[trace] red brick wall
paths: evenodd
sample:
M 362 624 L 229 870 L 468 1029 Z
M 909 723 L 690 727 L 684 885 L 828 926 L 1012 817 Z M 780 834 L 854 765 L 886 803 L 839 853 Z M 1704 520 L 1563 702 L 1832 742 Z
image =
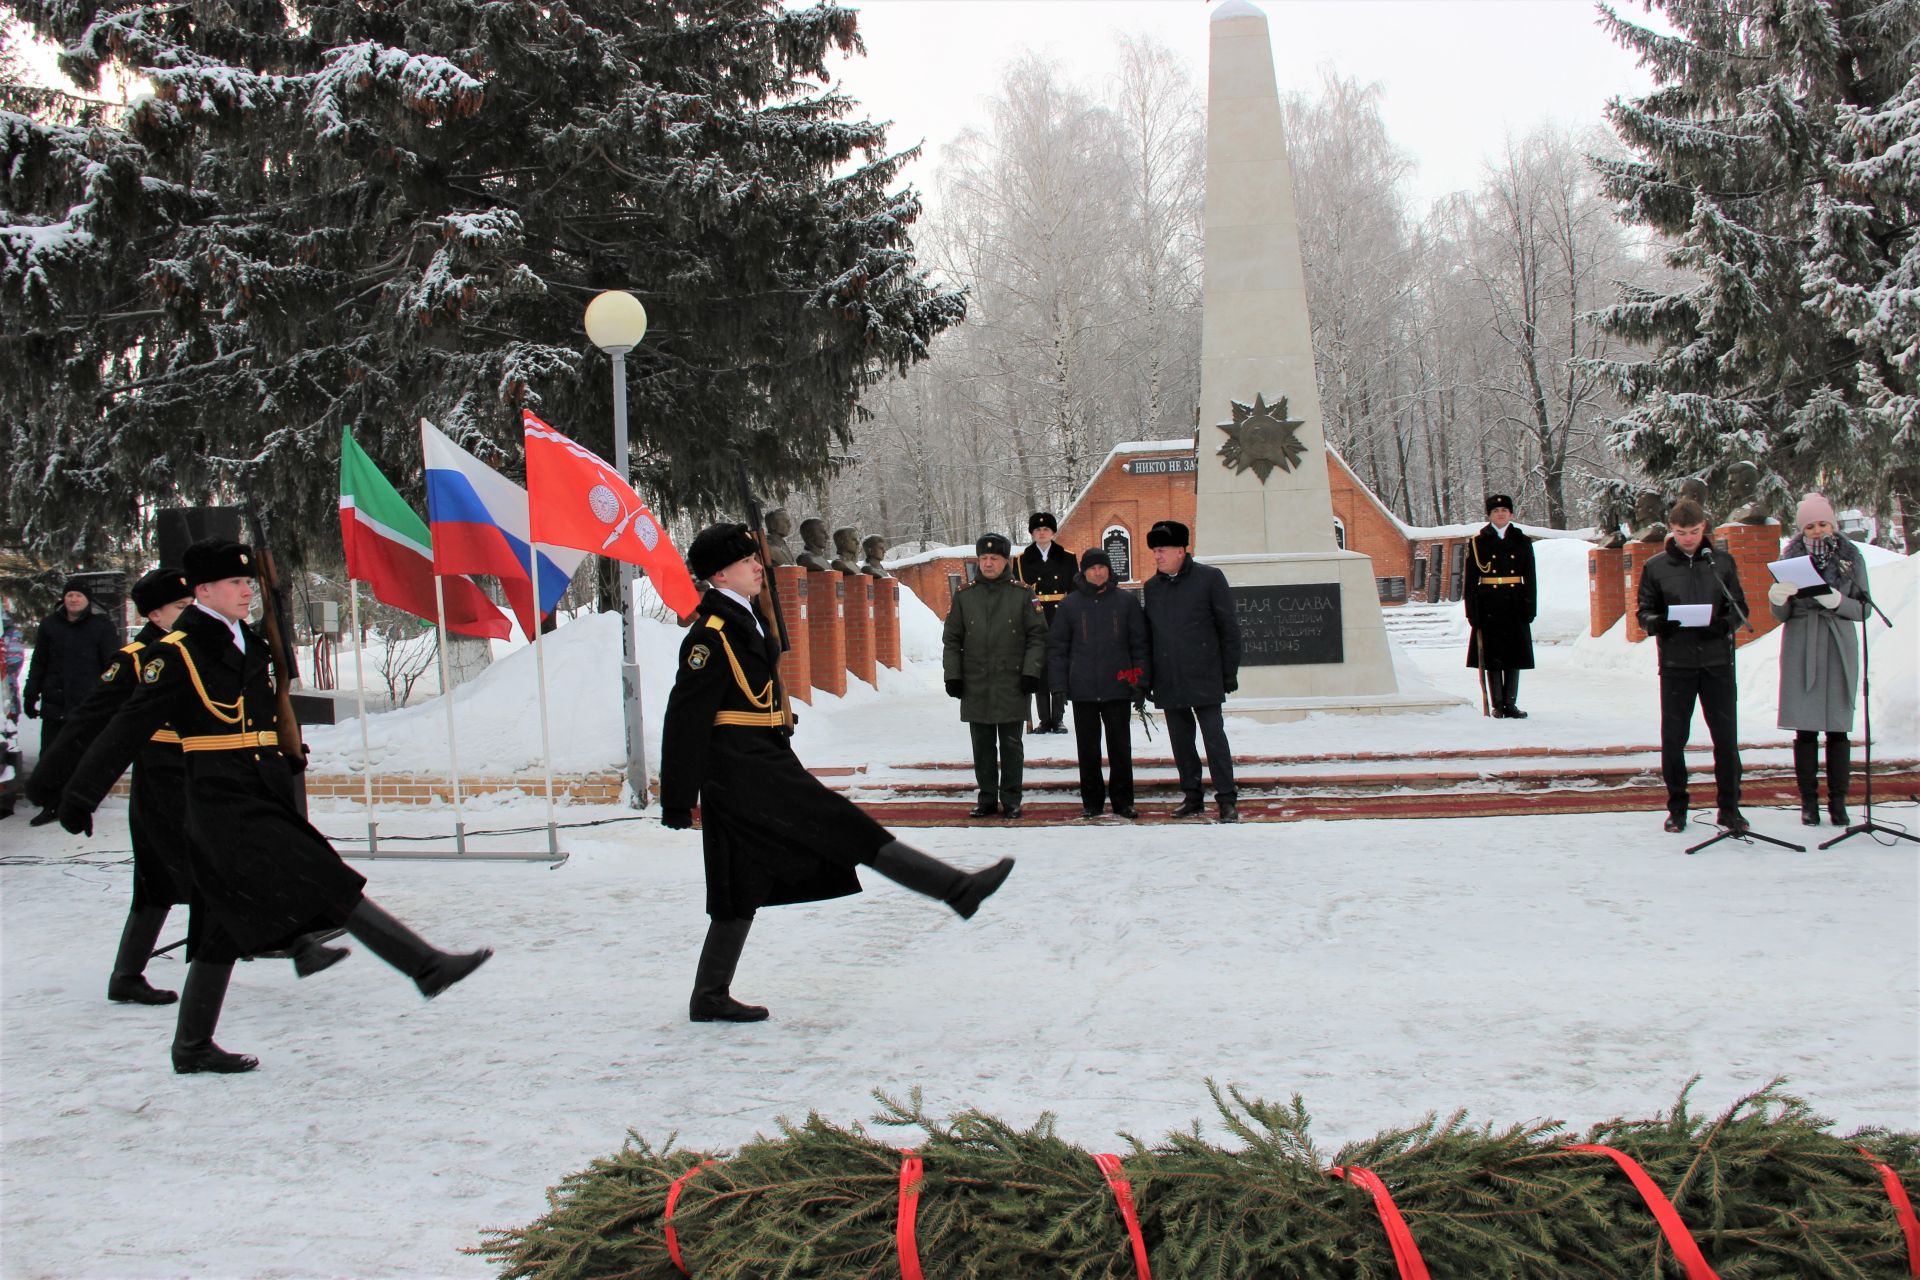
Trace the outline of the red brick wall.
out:
M 1171 519 L 1194 528 L 1196 505 L 1196 472 L 1135 475 L 1124 469 L 1133 460 L 1168 460 L 1194 457 L 1191 453 L 1160 451 L 1111 455 L 1088 489 L 1059 527 L 1057 542 L 1075 555 L 1100 544 L 1107 529 L 1117 525 L 1127 530 L 1131 559 L 1129 583 L 1137 583 L 1152 573 L 1152 561 L 1146 543 L 1147 531 L 1158 520 Z M 1203 535 L 1196 530 L 1194 551 L 1204 557 Z
M 871 584 L 874 580 L 864 573 L 845 576 L 843 584 L 845 664 L 849 674 L 870 685 L 875 683 L 874 615 Z
M 1594 637 L 1602 636 L 1620 619 L 1626 608 L 1626 584 L 1624 570 L 1624 550 L 1620 548 L 1593 547 L 1589 552 L 1590 634 Z
M 975 558 L 970 555 L 939 558 L 901 567 L 893 571 L 904 588 L 910 590 L 943 622 L 950 609 L 952 594 L 948 576 L 958 574 L 964 584 L 969 574 L 968 566 Z
M 811 645 L 810 660 L 813 687 L 836 696 L 843 696 L 847 690 L 846 636 L 842 604 L 839 589 L 844 575 L 830 570 L 808 574 L 810 639 Z
M 1328 453 L 1328 469 L 1332 507 L 1335 517 L 1344 527 L 1345 549 L 1366 554 L 1372 559 L 1375 577 L 1406 577 L 1411 598 L 1413 547 L 1395 522 L 1337 456 Z
M 1736 647 L 1759 638 L 1779 625 L 1768 604 L 1767 593 L 1773 580 L 1766 564 L 1779 559 L 1782 530 L 1780 525 L 1727 524 L 1714 530 L 1715 546 L 1723 548 L 1734 557 L 1743 594 L 1747 602 L 1750 626 L 1736 631 Z
M 876 578 L 872 580 L 874 625 L 874 657 L 877 664 L 898 670 L 903 667 L 899 621 L 899 582 L 890 578 Z
M 788 633 L 789 649 L 781 658 L 779 667 L 782 684 L 791 699 L 810 704 L 812 691 L 811 650 L 811 629 L 809 621 L 807 571 L 796 566 L 778 566 L 774 571 Z
M 1650 543 L 1637 541 L 1628 544 L 1624 549 L 1623 566 L 1623 609 L 1626 619 L 1626 635 L 1630 642 L 1639 642 L 1646 639 L 1647 633 L 1640 625 L 1637 613 L 1637 599 L 1641 575 L 1644 565 L 1655 556 L 1664 552 L 1664 543 Z

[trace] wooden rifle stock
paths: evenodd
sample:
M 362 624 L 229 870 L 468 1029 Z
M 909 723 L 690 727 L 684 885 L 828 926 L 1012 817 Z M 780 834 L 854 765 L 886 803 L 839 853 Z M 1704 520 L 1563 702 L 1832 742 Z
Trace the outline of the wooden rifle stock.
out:
M 263 526 L 256 512 L 249 505 L 248 512 L 263 599 L 262 623 L 274 669 L 276 738 L 279 748 L 287 757 L 304 765 L 305 751 L 301 731 L 292 701 L 291 686 L 294 670 L 281 607 L 281 583 L 271 551 L 266 547 Z

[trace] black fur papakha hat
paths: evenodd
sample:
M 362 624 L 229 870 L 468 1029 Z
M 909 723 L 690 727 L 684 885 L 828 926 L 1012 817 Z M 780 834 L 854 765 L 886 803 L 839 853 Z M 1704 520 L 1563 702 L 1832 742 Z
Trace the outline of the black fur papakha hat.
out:
M 1034 512 L 1029 518 L 1028 527 L 1029 534 L 1042 527 L 1044 527 L 1057 533 L 1058 527 L 1055 517 L 1051 512 Z
M 706 528 L 696 535 L 689 547 L 687 557 L 688 568 L 694 577 L 708 578 L 743 559 L 757 556 L 757 546 L 745 524 L 723 522 Z
M 164 566 L 150 571 L 135 582 L 130 593 L 137 612 L 144 615 L 190 596 L 191 589 L 182 570 Z
M 1011 555 L 1011 544 L 1009 538 L 1000 533 L 985 533 L 978 538 L 975 545 L 976 555 L 995 555 L 1006 557 Z
M 256 576 L 255 558 L 252 549 L 240 543 L 214 538 L 193 543 L 183 554 L 182 562 L 188 588 L 231 578 Z
M 1161 520 L 1152 525 L 1148 533 L 1147 542 L 1149 548 L 1168 547 L 1186 547 L 1190 545 L 1190 531 L 1186 525 L 1172 520 Z
M 1510 513 L 1514 511 L 1513 499 L 1509 495 L 1501 494 L 1494 494 L 1486 497 L 1486 510 L 1489 515 L 1497 508 L 1505 507 Z

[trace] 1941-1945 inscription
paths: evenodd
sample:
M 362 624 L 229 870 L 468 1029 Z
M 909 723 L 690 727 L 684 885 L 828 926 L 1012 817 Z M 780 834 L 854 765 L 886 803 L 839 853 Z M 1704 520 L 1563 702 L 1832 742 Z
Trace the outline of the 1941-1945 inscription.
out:
M 1343 661 L 1341 587 L 1338 582 L 1230 588 L 1242 639 L 1243 666 L 1339 663 Z

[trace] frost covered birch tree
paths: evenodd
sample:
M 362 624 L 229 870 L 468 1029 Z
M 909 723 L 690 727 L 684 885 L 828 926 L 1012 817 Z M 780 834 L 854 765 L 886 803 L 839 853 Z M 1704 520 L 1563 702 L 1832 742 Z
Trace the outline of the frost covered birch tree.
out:
M 145 78 L 152 91 L 110 117 L 67 125 L 19 109 L 0 114 L 0 311 L 10 338 L 0 347 L 0 406 L 8 420 L 5 495 L 34 545 L 76 547 L 136 523 L 140 502 L 183 500 L 239 485 L 266 498 L 297 542 L 331 528 L 333 444 L 343 423 L 402 484 L 419 473 L 414 419 L 425 414 L 496 464 L 518 459 L 519 409 L 529 406 L 603 453 L 611 453 L 608 364 L 580 332 L 583 304 L 601 288 L 629 288 L 649 306 L 653 328 L 629 359 L 636 465 L 643 487 L 671 512 L 735 505 L 739 461 L 767 488 L 820 481 L 849 435 L 863 389 L 925 357 L 930 339 L 963 316 L 962 296 L 928 281 L 908 235 L 921 201 L 901 179 L 913 152 L 889 153 L 884 131 L 829 85 L 828 58 L 860 47 L 854 11 L 827 3 L 792 9 L 773 0 L 695 0 L 672 6 L 424 0 L 418 4 L 102 5 L 86 0 L 20 0 L 18 14 L 62 47 L 62 68 L 84 88 L 112 69 Z

